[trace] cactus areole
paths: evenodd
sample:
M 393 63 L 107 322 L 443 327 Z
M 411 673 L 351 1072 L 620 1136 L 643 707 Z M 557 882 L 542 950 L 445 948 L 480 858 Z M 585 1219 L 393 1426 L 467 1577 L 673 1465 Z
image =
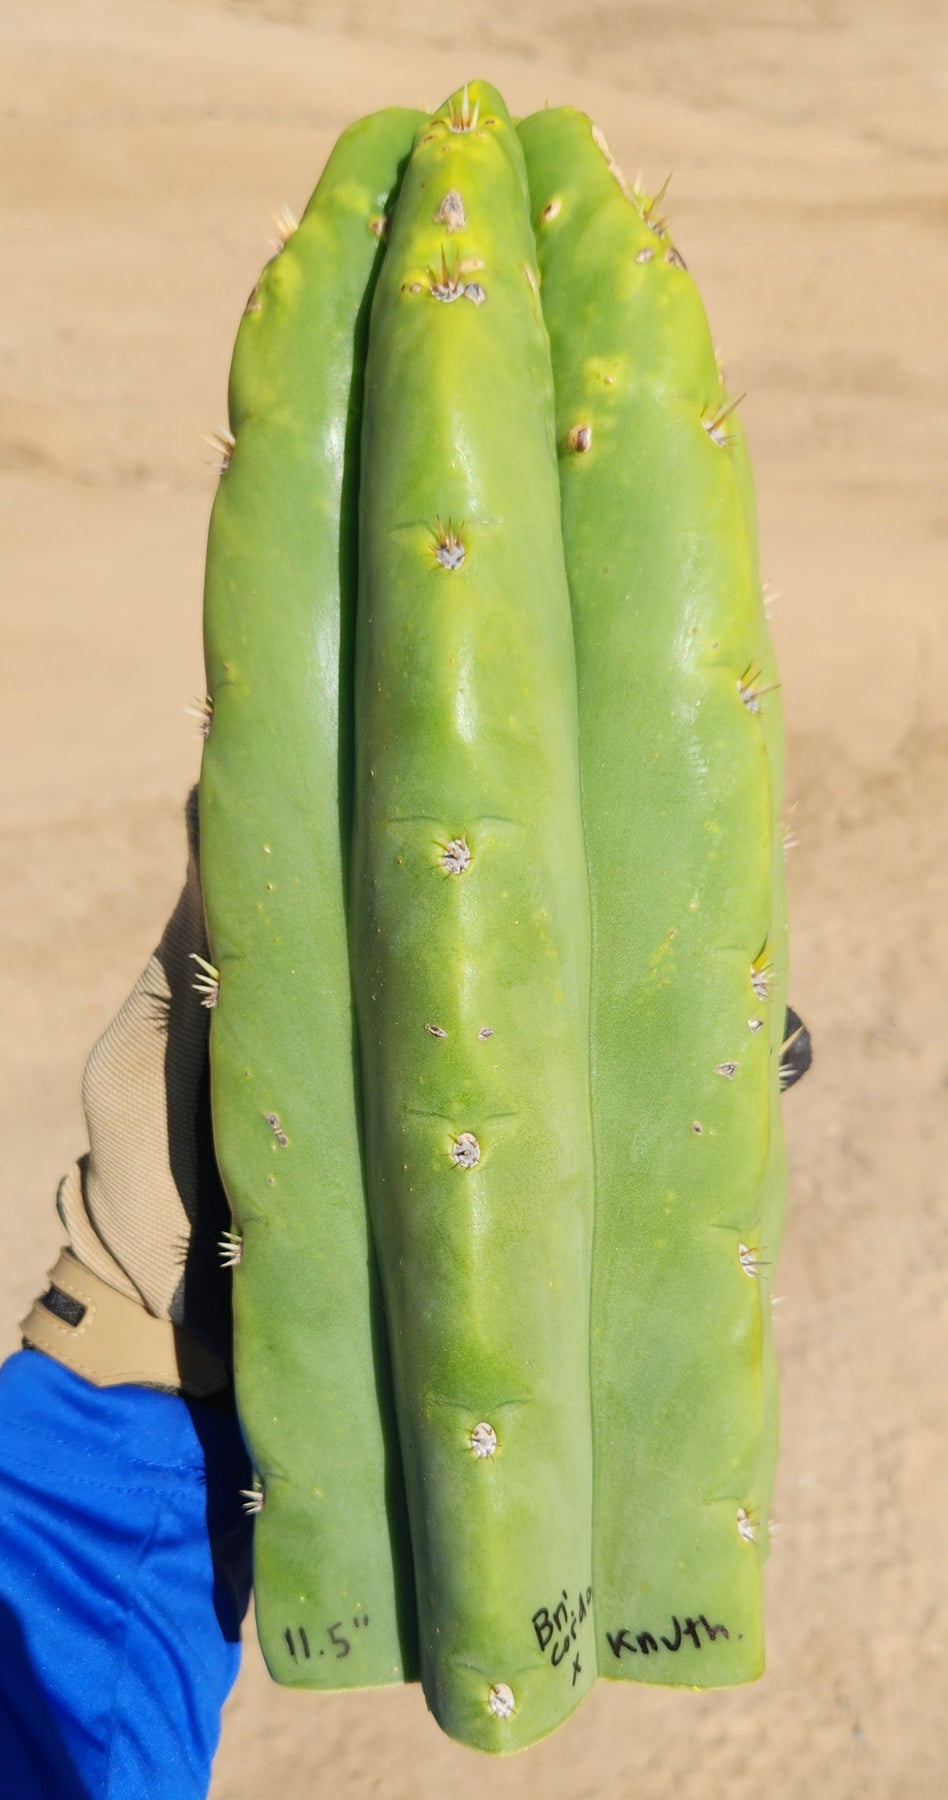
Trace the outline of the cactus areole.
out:
M 298 228 L 291 218 L 247 305 L 233 357 L 229 426 L 209 535 L 205 608 L 208 697 L 201 782 L 202 872 L 212 962 L 194 976 L 209 1007 L 215 1147 L 234 1217 L 220 1251 L 234 1278 L 236 1403 L 252 1460 L 256 1613 L 263 1653 L 277 1682 L 332 1690 L 417 1679 L 441 1728 L 466 1745 L 503 1755 L 545 1737 L 602 1676 L 691 1687 L 745 1683 L 763 1669 L 761 1574 L 776 1453 L 777 1391 L 768 1309 L 786 1185 L 779 1104 L 787 938 L 781 843 L 782 720 L 758 577 L 753 489 L 734 397 L 724 390 L 697 290 L 654 199 L 626 185 L 597 128 L 568 107 L 513 123 L 497 90 L 472 81 L 429 117 L 391 108 L 344 132 Z

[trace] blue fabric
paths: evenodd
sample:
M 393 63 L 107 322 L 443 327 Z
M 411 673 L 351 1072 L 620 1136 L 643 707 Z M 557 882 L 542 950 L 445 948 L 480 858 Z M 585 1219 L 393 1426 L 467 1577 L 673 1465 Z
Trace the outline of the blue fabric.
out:
M 35 1350 L 21 1350 L 0 1367 L 0 1794 L 7 1800 L 205 1800 L 224 1702 L 238 1671 L 240 1624 L 249 1599 L 251 1533 L 238 1496 L 251 1477 L 234 1416 L 199 1403 L 129 1385 L 100 1390 Z

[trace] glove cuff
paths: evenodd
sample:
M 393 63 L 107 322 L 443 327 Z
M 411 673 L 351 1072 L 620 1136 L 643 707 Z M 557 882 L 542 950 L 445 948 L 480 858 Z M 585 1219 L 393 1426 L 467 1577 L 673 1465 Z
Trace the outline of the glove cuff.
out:
M 35 1302 L 20 1327 L 25 1345 L 38 1349 L 100 1388 L 129 1382 L 203 1399 L 227 1389 L 230 1378 L 226 1365 L 185 1328 L 148 1313 L 142 1305 L 116 1290 L 80 1263 L 67 1248 L 49 1274 L 49 1288 Z

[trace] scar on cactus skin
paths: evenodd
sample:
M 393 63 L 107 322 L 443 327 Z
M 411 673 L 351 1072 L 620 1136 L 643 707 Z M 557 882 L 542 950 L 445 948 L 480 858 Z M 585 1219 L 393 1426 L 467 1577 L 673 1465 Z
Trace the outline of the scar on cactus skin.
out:
M 274 1113 L 265 1113 L 263 1117 L 273 1133 L 280 1147 L 286 1147 L 289 1141 L 287 1135 L 283 1129 L 278 1115 Z
M 593 435 L 591 426 L 586 424 L 575 426 L 567 433 L 566 446 L 570 451 L 580 453 L 586 452 L 591 448 Z
M 434 215 L 434 221 L 444 225 L 449 233 L 466 229 L 467 225 L 466 213 L 462 196 L 457 189 L 450 189 L 444 196 L 438 209 Z

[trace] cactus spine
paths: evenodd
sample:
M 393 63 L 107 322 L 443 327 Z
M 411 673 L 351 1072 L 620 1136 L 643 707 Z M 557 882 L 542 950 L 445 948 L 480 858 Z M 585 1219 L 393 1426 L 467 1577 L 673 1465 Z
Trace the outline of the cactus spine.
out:
M 235 1375 L 240 1418 L 258 1475 L 255 1581 L 258 1632 L 271 1673 L 288 1686 L 355 1687 L 402 1680 L 411 1650 L 410 1562 L 400 1516 L 399 1475 L 363 1190 L 344 898 L 351 781 L 351 642 L 355 576 L 358 437 L 365 314 L 379 256 L 382 222 L 420 115 L 394 109 L 362 121 L 341 137 L 297 231 L 263 273 L 241 323 L 230 376 L 230 447 L 210 526 L 205 603 L 207 686 L 213 705 L 201 779 L 203 882 L 212 955 L 221 979 L 210 1039 L 216 1149 L 237 1226 L 227 1257 L 235 1266 Z
M 430 1707 L 450 1734 L 483 1750 L 514 1751 L 547 1733 L 577 1704 L 595 1675 L 591 1582 L 591 1437 L 588 1370 L 588 1306 L 593 1195 L 588 1087 L 588 899 L 579 802 L 573 656 L 560 527 L 549 350 L 540 312 L 521 149 L 499 94 L 476 82 L 441 107 L 415 140 L 372 310 L 366 384 L 356 676 L 356 794 L 351 899 L 352 956 L 363 1063 L 367 1174 L 391 1343 L 415 1560 L 422 1678 Z
M 769 662 L 739 424 L 723 391 L 698 293 L 653 203 L 626 192 L 601 139 L 584 116 L 562 107 L 522 123 L 557 395 L 564 541 L 576 637 L 583 800 L 593 920 L 592 1029 L 597 1198 L 592 1305 L 595 1494 L 594 1569 L 601 1674 L 699 1687 L 746 1681 L 762 1671 L 759 1562 L 764 1548 L 775 1398 L 772 1360 L 764 1364 L 765 1259 L 774 1257 L 784 1168 L 774 1123 L 776 1076 L 774 936 L 783 934 L 774 842 L 779 786 L 779 715 L 762 674 Z

